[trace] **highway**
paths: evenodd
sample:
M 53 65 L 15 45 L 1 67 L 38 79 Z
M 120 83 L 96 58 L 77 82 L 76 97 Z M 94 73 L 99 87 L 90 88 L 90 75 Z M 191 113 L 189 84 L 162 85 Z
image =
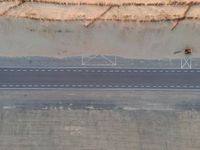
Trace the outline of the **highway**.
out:
M 123 69 L 101 68 L 62 68 L 58 69 L 54 68 L 0 68 L 0 89 L 36 89 L 63 88 L 67 88 L 91 89 L 200 89 L 200 69 Z

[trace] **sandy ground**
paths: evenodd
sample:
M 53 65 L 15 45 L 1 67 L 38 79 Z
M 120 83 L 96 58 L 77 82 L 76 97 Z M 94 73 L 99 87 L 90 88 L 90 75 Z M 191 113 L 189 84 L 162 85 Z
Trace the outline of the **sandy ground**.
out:
M 149 90 L 143 91 L 109 91 L 103 90 L 99 91 L 95 90 L 90 91 L 86 90 L 78 90 L 76 91 L 72 90 L 68 90 L 62 89 L 64 90 L 10 90 L 12 91 L 6 90 L 0 90 L 0 107 L 6 109 L 10 109 L 14 108 L 19 104 L 26 106 L 26 104 L 33 104 L 31 105 L 40 104 L 46 104 L 50 106 L 52 105 L 52 109 L 61 105 L 56 106 L 56 101 L 62 103 L 64 108 L 64 102 L 68 101 L 76 105 L 76 103 L 80 105 L 86 103 L 90 105 L 101 104 L 116 106 L 109 109 L 120 108 L 126 110 L 158 110 L 169 111 L 194 110 L 199 111 L 200 109 L 199 101 L 198 100 L 200 95 L 198 91 L 182 91 L 178 90 L 174 91 L 171 90 L 167 91 L 147 91 Z
M 184 16 L 185 11 L 187 10 L 188 6 L 182 4 L 192 2 L 187 0 L 173 1 L 175 0 L 165 1 L 139 1 L 135 0 L 129 1 L 113 1 L 113 3 L 145 3 L 146 5 L 125 5 L 118 7 L 114 7 L 95 21 L 89 27 L 85 27 L 92 22 L 95 18 L 99 16 L 109 8 L 108 6 L 100 5 L 89 5 L 93 3 L 103 3 L 106 1 L 86 1 L 90 4 L 78 5 L 87 2 L 85 1 L 73 1 L 75 5 L 64 5 L 50 3 L 26 2 L 18 6 L 18 1 L 12 2 L 0 2 L 0 15 L 4 15 L 0 19 L 0 56 L 16 57 L 37 56 L 62 58 L 71 56 L 94 55 L 111 55 L 129 58 L 146 59 L 163 59 L 184 58 L 183 54 L 174 55 L 174 52 L 183 50 L 186 48 L 193 48 L 193 56 L 200 57 L 199 50 L 199 32 L 200 6 L 196 4 L 198 0 L 194 1 L 194 5 L 190 8 L 189 12 Z M 185 19 L 185 21 L 181 21 L 175 29 L 176 30 L 170 31 L 177 19 Z M 156 5 L 156 3 L 160 3 L 173 4 L 171 5 Z M 146 6 L 149 3 L 155 4 L 155 6 Z M 180 5 L 174 5 L 177 1 Z M 111 1 L 106 2 L 111 3 Z
M 148 23 L 144 24 L 140 23 L 124 23 L 112 22 L 106 23 L 102 22 L 98 22 L 89 28 L 85 28 L 83 22 L 72 22 L 68 23 L 62 22 L 50 22 L 27 20 L 8 18 L 1 18 L 0 25 L 0 56 L 18 57 L 29 56 L 37 56 L 63 58 L 69 56 L 92 55 L 96 54 L 111 55 L 115 55 L 128 58 L 149 59 L 165 59 L 181 58 L 185 56 L 181 53 L 175 55 L 174 52 L 181 50 L 187 47 L 193 48 L 193 53 L 194 57 L 200 57 L 199 49 L 200 45 L 199 40 L 199 36 L 200 32 L 199 27 L 200 25 L 198 21 L 194 22 L 181 22 L 174 31 L 169 31 L 172 25 L 170 22 L 162 23 Z
M 27 2 L 22 5 L 16 8 L 9 11 L 6 15 L 9 16 L 21 17 L 25 18 L 53 20 L 58 20 L 62 21 L 63 20 L 67 21 L 72 20 L 92 20 L 101 14 L 108 9 L 108 6 L 80 5 L 59 5 L 51 4 L 35 3 Z M 183 17 L 183 15 L 186 10 L 188 6 L 136 6 L 130 5 L 132 6 L 128 6 L 114 7 L 104 15 L 98 19 L 101 20 L 107 20 L 128 21 L 152 21 L 173 20 L 178 19 Z M 188 18 L 199 19 L 200 10 L 200 6 L 193 6 L 185 17 Z
M 153 91 L 80 91 L 58 90 L 43 91 L 39 90 L 31 91 L 13 90 L 11 91 L 0 91 L 0 147 L 4 150 L 10 149 L 21 150 L 61 150 L 65 149 L 76 150 L 128 150 L 132 149 L 137 150 L 199 150 L 200 121 L 199 92 Z M 72 107 L 77 104 L 84 105 L 85 102 L 90 106 L 86 108 Z M 70 108 L 63 105 L 69 101 L 71 101 Z M 102 105 L 101 109 L 96 109 L 95 104 Z
M 10 8 L 19 4 L 19 2 L 17 1 L 13 1 L 15 2 L 1 2 L 0 5 L 0 14 L 2 14 Z
M 20 150 L 56 150 L 54 149 L 61 150 L 65 149 L 76 150 L 128 150 L 132 149 L 139 150 L 158 150 L 162 149 L 169 150 L 199 150 L 200 143 L 199 142 L 200 113 L 195 111 L 183 111 L 179 112 L 175 111 L 148 111 L 144 110 L 132 111 L 98 110 L 72 110 L 68 109 L 64 110 L 18 110 L 0 110 L 0 145 L 3 150 L 11 149 Z

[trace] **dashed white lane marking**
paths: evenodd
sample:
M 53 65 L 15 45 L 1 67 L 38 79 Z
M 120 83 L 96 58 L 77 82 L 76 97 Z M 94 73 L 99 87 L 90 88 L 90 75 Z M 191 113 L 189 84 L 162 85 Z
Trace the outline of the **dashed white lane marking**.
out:
M 146 85 L 104 85 L 106 84 L 101 85 L 97 84 L 98 85 L 89 84 L 91 85 L 84 84 L 83 86 L 82 84 L 76 85 L 75 84 L 71 85 L 65 84 L 67 85 L 61 84 L 62 85 L 56 84 L 51 85 L 49 84 L 45 85 L 45 84 L 38 85 L 36 84 L 32 85 L 32 84 L 25 85 L 27 84 L 20 84 L 22 85 L 18 84 L 17 85 L 9 84 L 11 85 L 2 84 L 4 85 L 0 85 L 0 87 L 4 87 L 4 88 L 8 87 L 12 88 L 16 87 L 19 88 L 21 87 L 26 88 L 27 87 L 31 88 L 33 87 L 38 88 L 43 87 L 41 88 L 49 87 L 49 88 L 53 87 L 57 88 L 62 87 L 60 88 L 67 87 L 74 87 L 72 88 L 79 87 L 79 88 L 83 87 L 88 88 L 86 87 L 94 88 L 92 87 L 101 88 L 99 87 L 107 88 L 105 87 L 112 88 L 194 88 L 199 89 L 200 87 L 199 85 L 194 86 L 192 85 L 188 86 L 190 85 L 169 85 L 171 86 L 165 85 L 152 85 L 154 86 Z
M 157 69 L 152 70 L 140 69 L 135 70 L 125 69 L 113 69 L 115 70 L 111 69 L 112 70 L 106 69 L 108 70 L 102 69 L 97 69 L 99 70 L 91 69 L 0 69 L 0 71 L 12 71 L 10 72 L 17 71 L 30 71 L 43 72 L 56 71 L 54 72 L 60 71 L 60 72 L 64 71 L 71 72 L 71 71 L 78 72 L 83 72 L 81 71 L 90 72 L 125 72 L 129 73 L 134 72 L 152 72 L 154 73 L 159 72 L 163 73 L 161 72 L 179 72 L 177 73 L 189 72 L 193 73 L 194 72 L 199 73 L 200 71 L 200 70 L 193 70 L 187 69 L 189 70 L 175 70 L 177 69 L 171 70 L 170 69 L 164 70 L 158 70 L 160 69 L 156 70 Z

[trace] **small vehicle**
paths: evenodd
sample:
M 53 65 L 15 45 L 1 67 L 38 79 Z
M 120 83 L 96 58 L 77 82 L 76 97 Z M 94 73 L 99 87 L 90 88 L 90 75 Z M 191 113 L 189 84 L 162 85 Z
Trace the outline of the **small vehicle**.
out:
M 192 53 L 192 49 L 188 48 L 187 47 L 184 51 L 185 54 L 188 55 Z

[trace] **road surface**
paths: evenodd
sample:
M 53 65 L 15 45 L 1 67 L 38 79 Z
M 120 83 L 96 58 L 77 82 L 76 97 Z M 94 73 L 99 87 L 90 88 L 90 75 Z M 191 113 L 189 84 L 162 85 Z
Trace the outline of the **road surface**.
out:
M 186 69 L 188 70 L 180 69 L 122 69 L 100 68 L 68 68 L 62 69 L 48 68 L 42 69 L 44 68 L 0 68 L 0 89 L 15 88 L 13 89 L 20 88 L 57 88 L 81 88 L 100 89 L 104 88 L 111 89 L 200 89 L 200 69 Z

